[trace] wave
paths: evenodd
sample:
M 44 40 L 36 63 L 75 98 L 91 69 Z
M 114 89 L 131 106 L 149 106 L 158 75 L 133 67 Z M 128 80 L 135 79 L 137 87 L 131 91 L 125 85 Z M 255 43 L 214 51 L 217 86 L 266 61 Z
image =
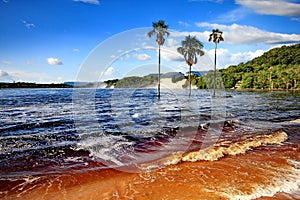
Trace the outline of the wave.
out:
M 232 200 L 238 200 L 242 199 L 245 200 L 249 200 L 258 198 L 263 197 L 273 197 L 279 192 L 284 193 L 291 194 L 299 189 L 300 183 L 300 162 L 293 160 L 287 159 L 289 166 L 283 166 L 275 168 L 268 169 L 264 169 L 266 176 L 269 180 L 273 184 L 262 185 L 258 184 L 254 184 L 250 193 L 232 190 L 228 190 L 217 193 Z M 274 176 L 267 176 L 271 172 Z M 295 199 L 292 196 L 291 199 Z
M 248 155 L 247 157 L 229 159 L 223 162 L 220 160 L 226 156 L 235 156 L 247 153 L 247 152 L 256 148 L 268 145 L 280 145 L 288 139 L 287 132 L 279 131 L 271 134 L 255 136 L 241 141 L 230 143 L 219 143 L 208 149 L 201 149 L 196 151 L 181 153 L 178 152 L 173 154 L 168 157 L 150 164 L 145 164 L 142 166 L 144 170 L 150 170 L 160 165 L 161 166 L 176 165 L 183 162 L 198 162 L 202 161 L 211 162 L 217 162 L 213 169 L 218 170 L 220 166 L 224 166 L 226 162 L 228 166 L 232 165 L 234 166 L 236 162 L 244 162 L 249 159 L 248 165 L 249 169 L 239 169 L 244 167 L 243 166 L 229 167 L 230 169 L 221 168 L 224 173 L 232 174 L 238 181 L 239 174 L 247 173 L 250 177 L 246 184 L 250 186 L 245 190 L 237 187 L 233 187 L 229 183 L 226 187 L 222 187 L 222 184 L 211 190 L 207 187 L 205 192 L 210 192 L 232 200 L 237 200 L 241 199 L 248 200 L 259 198 L 264 196 L 271 197 L 275 195 L 279 192 L 290 194 L 294 191 L 299 190 L 300 184 L 300 162 L 282 155 L 286 155 L 283 153 L 273 158 L 269 155 L 259 150 L 253 156 Z M 207 177 L 212 176 L 219 172 L 208 171 Z M 279 149 L 275 152 L 285 152 Z M 209 168 L 211 165 L 203 165 Z M 201 169 L 206 169 L 202 165 Z M 262 159 L 266 162 L 261 163 Z M 274 165 L 268 165 L 273 162 Z
M 193 162 L 202 160 L 213 161 L 217 160 L 227 155 L 235 155 L 244 153 L 247 151 L 260 146 L 268 144 L 279 144 L 287 140 L 288 136 L 285 132 L 278 132 L 268 135 L 262 135 L 247 139 L 244 141 L 234 143 L 227 145 L 229 144 L 222 143 L 218 144 L 211 148 L 188 153 L 182 157 L 182 161 L 189 161 Z
M 291 121 L 289 122 L 292 123 L 300 124 L 300 119 L 296 119 Z
M 213 147 L 189 152 L 177 152 L 165 158 L 156 161 L 151 163 L 145 163 L 140 165 L 141 169 L 146 170 L 150 170 L 154 168 L 171 165 L 177 164 L 181 162 L 186 162 L 209 161 L 214 161 L 218 160 L 223 157 L 229 155 L 234 156 L 240 154 L 246 153 L 248 151 L 253 149 L 265 145 L 275 144 L 280 144 L 288 139 L 288 134 L 282 131 L 279 131 L 274 133 L 266 135 L 261 135 L 246 139 L 247 140 L 230 143 L 226 142 L 217 143 Z

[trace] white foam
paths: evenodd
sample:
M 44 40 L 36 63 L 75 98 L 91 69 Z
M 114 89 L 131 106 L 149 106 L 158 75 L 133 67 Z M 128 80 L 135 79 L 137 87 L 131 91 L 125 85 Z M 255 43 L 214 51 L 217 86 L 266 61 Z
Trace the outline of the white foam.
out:
M 300 186 L 300 169 L 293 167 L 289 167 L 291 168 L 277 169 L 277 172 L 275 171 L 277 175 L 274 177 L 270 177 L 270 183 L 272 183 L 273 184 L 264 185 L 260 185 L 258 184 L 253 187 L 253 192 L 250 194 L 246 194 L 240 191 L 235 190 L 231 188 L 227 190 L 229 191 L 224 192 L 220 192 L 218 193 L 232 200 L 249 200 L 259 198 L 264 196 L 269 197 L 273 197 L 276 193 L 280 192 L 287 193 L 292 193 L 299 190 Z M 294 160 L 290 160 L 290 163 L 295 163 L 300 166 L 300 162 Z
M 196 162 L 197 161 L 204 160 L 211 161 L 215 161 L 225 156 L 226 155 L 236 155 L 244 153 L 249 150 L 256 147 L 267 144 L 280 144 L 285 141 L 286 141 L 288 137 L 286 133 L 284 132 L 277 132 L 269 135 L 255 136 L 257 137 L 247 139 L 244 141 L 233 143 L 225 147 L 220 146 L 220 144 L 208 149 L 202 149 L 198 151 L 187 153 L 187 154 L 183 156 L 182 161 Z
M 300 123 L 300 119 L 298 119 L 290 121 L 292 123 Z

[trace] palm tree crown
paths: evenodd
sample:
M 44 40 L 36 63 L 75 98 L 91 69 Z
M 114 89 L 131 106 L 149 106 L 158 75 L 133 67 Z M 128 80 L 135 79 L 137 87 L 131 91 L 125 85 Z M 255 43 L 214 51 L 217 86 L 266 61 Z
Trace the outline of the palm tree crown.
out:
M 211 41 L 215 43 L 219 43 L 220 41 L 224 41 L 224 38 L 222 36 L 223 32 L 218 29 L 213 29 L 212 32 L 209 37 L 209 42 L 211 42 Z
M 181 42 L 182 46 L 177 48 L 178 53 L 179 53 L 184 56 L 185 61 L 189 66 L 189 74 L 188 78 L 189 86 L 189 97 L 191 94 L 191 67 L 192 65 L 197 63 L 197 55 L 202 56 L 204 55 L 204 51 L 200 49 L 204 48 L 203 47 L 203 43 L 198 40 L 195 36 L 193 37 L 192 37 L 189 35 Z
M 181 42 L 182 46 L 177 48 L 178 53 L 179 53 L 184 56 L 184 58 L 187 64 L 190 66 L 197 63 L 197 55 L 202 56 L 204 55 L 204 51 L 200 49 L 204 48 L 203 47 L 203 43 L 198 40 L 195 36 L 193 37 L 192 37 L 189 35 Z
M 149 32 L 147 33 L 148 37 L 152 37 L 152 34 L 153 36 L 156 32 L 157 36 L 156 34 L 157 38 L 156 41 L 159 46 L 164 44 L 165 41 L 164 36 L 165 35 L 169 36 L 167 35 L 171 34 L 167 31 L 168 27 L 163 20 L 159 20 L 158 22 L 154 22 L 152 23 L 153 29 Z

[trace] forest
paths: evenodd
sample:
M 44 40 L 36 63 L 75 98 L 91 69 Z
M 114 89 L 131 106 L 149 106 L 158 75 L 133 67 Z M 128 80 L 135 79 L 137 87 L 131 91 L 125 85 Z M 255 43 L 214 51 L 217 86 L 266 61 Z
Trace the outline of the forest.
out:
M 262 89 L 300 89 L 300 44 L 295 45 L 278 47 L 279 48 L 274 48 L 264 53 L 263 55 L 245 63 L 241 63 L 235 66 L 230 66 L 225 69 L 220 69 L 217 74 L 217 78 L 216 81 L 219 88 L 222 83 L 224 88 L 239 88 Z M 207 80 L 213 80 L 213 72 L 211 71 L 203 77 L 192 77 L 192 84 L 197 85 L 197 87 L 203 89 L 207 88 L 211 88 L 212 81 Z

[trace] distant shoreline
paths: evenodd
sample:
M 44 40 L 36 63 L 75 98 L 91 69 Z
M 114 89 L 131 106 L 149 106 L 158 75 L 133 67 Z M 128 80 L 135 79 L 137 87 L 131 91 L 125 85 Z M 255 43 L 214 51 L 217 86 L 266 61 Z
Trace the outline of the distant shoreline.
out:
M 17 82 L 15 83 L 0 83 L 0 89 L 23 89 L 21 88 L 28 89 L 45 88 L 73 88 L 73 86 L 61 83 L 54 84 L 56 83 L 48 84 L 43 84 L 31 83 L 21 82 Z
M 55 88 L 57 89 L 62 88 L 72 88 L 101 89 L 115 89 L 113 88 L 115 87 L 105 87 L 99 88 L 101 87 L 96 87 L 95 84 L 78 86 L 62 83 L 53 83 L 49 84 L 35 83 L 19 82 L 15 82 L 17 83 L 0 83 L 0 90 L 5 89 L 45 89 L 50 88 L 48 89 Z M 263 89 L 249 88 L 224 88 L 224 90 L 248 91 L 299 91 L 300 89 L 300 88 L 291 88 L 287 89 L 279 88 L 271 90 L 268 88 Z M 167 78 L 161 80 L 161 84 L 165 86 L 168 89 L 182 89 L 184 88 L 180 87 L 185 82 L 181 81 L 177 83 L 173 83 L 172 84 L 171 79 Z M 131 89 L 138 89 L 136 88 L 145 89 L 155 89 L 157 85 L 149 85 L 145 87 L 132 87 Z M 116 89 L 129 89 L 128 87 L 123 87 L 125 88 L 115 88 Z M 193 89 L 197 89 L 193 84 Z M 93 85 L 92 87 L 90 86 Z

